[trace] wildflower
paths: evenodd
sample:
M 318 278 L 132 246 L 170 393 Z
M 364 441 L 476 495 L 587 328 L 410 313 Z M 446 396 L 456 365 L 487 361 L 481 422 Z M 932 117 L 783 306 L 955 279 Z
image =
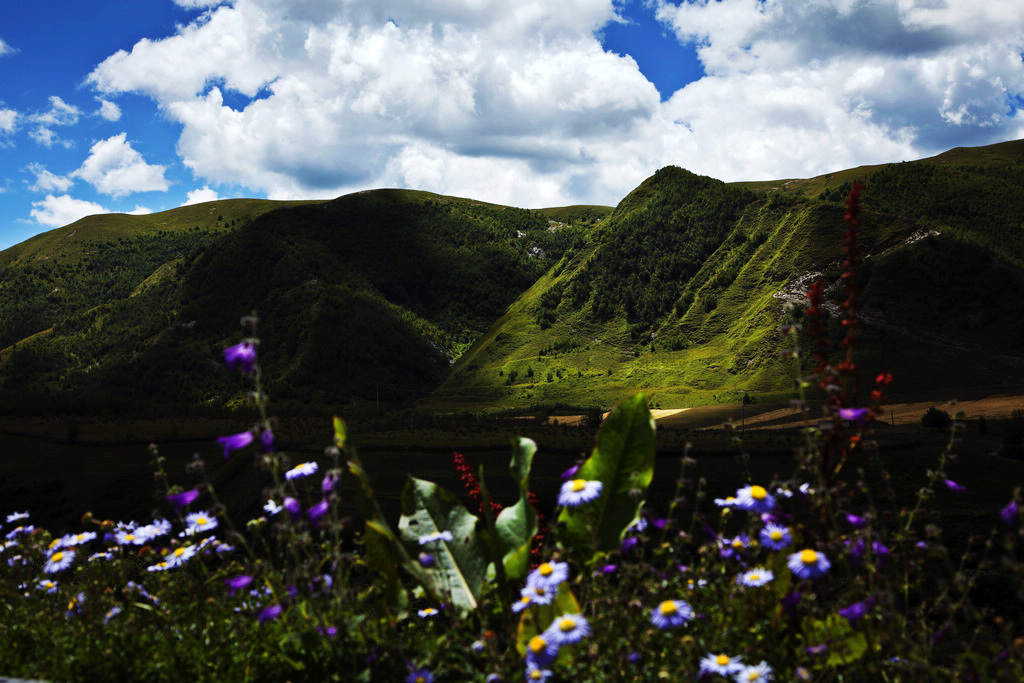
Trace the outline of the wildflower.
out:
M 527 681 L 541 683 L 548 680 L 553 674 L 551 670 L 542 668 L 532 661 L 527 661 L 526 678 Z
M 288 511 L 293 520 L 298 519 L 301 514 L 301 507 L 298 501 L 292 497 L 288 496 L 284 498 L 283 504 L 283 508 Z
M 853 526 L 858 529 L 864 527 L 868 521 L 863 517 L 858 516 L 848 512 L 845 516 L 847 521 Z
M 565 471 L 561 473 L 560 477 L 563 482 L 569 481 L 570 479 L 574 478 L 579 469 L 580 465 L 576 464 Z
M 830 568 L 830 563 L 826 556 L 822 553 L 817 552 L 811 549 L 804 549 L 802 551 L 789 555 L 787 563 L 792 572 L 799 578 L 804 579 L 811 579 L 818 578 L 826 574 Z
M 839 615 L 846 619 L 852 624 L 861 618 L 867 613 L 869 606 L 866 602 L 861 601 L 838 611 Z
M 514 613 L 520 613 L 533 603 L 533 599 L 528 595 L 524 595 L 517 602 L 513 603 L 511 608 Z
M 58 589 L 58 584 L 55 582 L 49 579 L 40 581 L 37 585 L 37 589 L 46 591 L 46 593 L 51 594 L 56 593 Z
M 224 583 L 229 587 L 229 594 L 232 598 L 237 591 L 241 590 L 249 586 L 253 580 L 252 576 L 243 574 L 238 576 L 225 579 Z
M 866 408 L 840 408 L 838 412 L 839 416 L 841 419 L 862 424 L 870 411 Z
M 861 567 L 863 564 L 863 557 L 867 548 L 867 544 L 865 538 L 859 538 L 856 542 L 851 545 L 849 541 L 846 542 L 849 547 L 852 564 L 856 567 Z M 890 550 L 878 540 L 871 541 L 871 549 L 876 561 L 878 565 L 883 566 L 889 561 Z
M 23 519 L 27 519 L 29 517 L 29 513 L 26 511 L 21 512 L 17 512 L 7 515 L 6 519 L 6 523 L 9 523 Z
M 71 550 L 58 550 L 50 555 L 44 566 L 45 573 L 55 573 L 63 570 L 70 566 L 75 557 L 75 551 Z
M 479 654 L 483 652 L 485 648 L 485 643 L 481 640 L 475 640 L 471 645 L 471 649 L 474 653 Z
M 166 496 L 168 501 L 174 506 L 175 511 L 179 511 L 194 501 L 199 495 L 198 489 L 192 489 L 176 494 L 169 494 Z
M 531 662 L 540 667 L 550 664 L 555 658 L 558 652 L 559 645 L 551 639 L 549 633 L 545 633 L 534 636 L 528 641 L 527 648 L 527 667 Z
M 337 471 L 333 470 L 327 473 L 322 481 L 321 487 L 322 493 L 326 495 L 332 491 L 337 487 L 340 480 L 340 477 Z
M 426 553 L 421 552 L 418 557 L 421 566 L 425 568 L 429 569 L 434 567 L 436 563 L 436 559 L 433 555 Z
M 729 496 L 723 499 L 719 498 L 714 499 L 714 503 L 718 506 L 728 508 L 737 506 L 737 499 L 733 496 Z
M 554 620 L 545 633 L 549 635 L 550 639 L 558 645 L 573 644 L 590 634 L 589 624 L 585 618 L 578 614 L 566 613 Z
M 947 487 L 956 494 L 958 499 L 966 489 L 965 487 L 953 481 L 948 479 L 944 479 L 944 482 Z
M 118 545 L 141 545 L 145 544 L 147 540 L 145 536 L 140 536 L 136 534 L 134 529 L 122 529 L 115 532 L 115 539 Z
M 186 516 L 186 522 L 188 526 L 185 531 L 185 535 L 193 535 L 197 533 L 218 527 L 218 520 L 205 511 L 191 513 Z
M 567 481 L 562 485 L 558 499 L 558 504 L 567 507 L 574 507 L 594 500 L 600 495 L 603 485 L 600 481 L 589 481 L 581 479 L 575 479 Z
M 83 532 L 78 534 L 67 534 L 59 539 L 59 547 L 74 547 L 88 542 L 94 540 L 98 535 L 94 532 Z
M 529 574 L 527 578 L 527 586 L 536 588 L 540 587 L 546 590 L 555 588 L 568 578 L 569 571 L 568 564 L 563 562 L 544 562 Z
M 680 600 L 667 600 L 660 603 L 651 613 L 651 621 L 653 625 L 662 630 L 681 626 L 694 617 L 693 609 L 686 601 Z
M 9 540 L 14 538 L 19 535 L 29 535 L 35 531 L 35 527 L 31 525 L 27 526 L 19 526 L 15 528 L 6 534 L 5 538 Z
M 760 568 L 756 568 L 747 571 L 743 574 L 737 577 L 737 582 L 746 587 L 761 587 L 774 579 L 774 575 L 772 571 Z
M 96 560 L 108 560 L 113 559 L 113 554 L 109 552 L 98 552 L 91 555 L 86 561 L 92 562 Z
M 310 520 L 315 523 L 323 517 L 329 508 L 329 504 L 327 500 L 321 500 L 321 501 L 309 507 L 306 512 Z
M 223 352 L 226 364 L 230 369 L 234 369 L 236 365 L 240 366 L 245 373 L 250 374 L 255 373 L 256 351 L 255 346 L 252 342 L 246 341 L 230 347 L 225 348 Z
M 289 470 L 285 474 L 285 478 L 290 481 L 312 475 L 317 471 L 319 465 L 315 462 L 306 462 L 300 464 Z
M 275 442 L 274 439 L 274 435 L 271 429 L 265 427 L 260 434 L 260 450 L 265 453 L 270 453 L 274 451 Z
M 717 654 L 709 653 L 700 661 L 699 676 L 704 676 L 708 674 L 717 674 L 723 676 L 728 676 L 734 674 L 745 668 L 739 656 L 733 657 L 723 654 Z
M 419 545 L 424 545 L 438 541 L 443 541 L 450 542 L 453 540 L 453 536 L 451 532 L 447 530 L 432 532 L 423 536 L 419 537 L 418 541 Z
M 742 552 L 747 546 L 749 542 L 749 537 L 744 533 L 735 537 L 730 541 L 720 540 L 720 555 L 724 558 L 729 558 Z
M 430 607 L 417 611 L 420 618 L 427 618 L 435 616 L 439 614 L 439 612 L 436 608 Z
M 255 437 L 251 431 L 247 431 L 231 435 L 218 437 L 217 442 L 223 446 L 224 458 L 227 459 L 232 451 L 241 449 L 252 443 Z
M 283 508 L 282 506 L 277 504 L 273 499 L 268 499 L 263 508 L 266 512 L 272 516 L 278 514 Z
M 276 619 L 283 612 L 283 607 L 278 604 L 274 604 L 265 608 L 259 612 L 258 619 L 259 624 L 261 625 L 268 621 Z
M 174 549 L 167 557 L 167 562 L 170 567 L 177 567 L 182 565 L 193 557 L 197 551 L 196 546 L 181 546 Z
M 529 584 L 521 590 L 521 595 L 524 599 L 528 598 L 531 602 L 531 604 L 546 605 L 551 603 L 557 592 L 557 589 L 547 589 L 539 585 L 529 585 Z
M 789 528 L 772 523 L 768 523 L 760 532 L 760 540 L 763 545 L 773 550 L 780 550 L 788 546 L 792 543 L 792 538 Z
M 158 563 L 147 567 L 147 571 L 152 572 L 161 571 L 165 571 L 173 567 L 167 561 L 162 561 Z
M 749 485 L 737 491 L 735 507 L 746 510 L 751 512 L 760 513 L 770 512 L 775 506 L 776 502 L 774 496 L 768 493 L 765 488 L 757 485 Z
M 112 618 L 116 616 L 121 613 L 122 609 L 121 605 L 114 605 L 105 613 L 104 620 L 104 625 Z
M 756 683 L 767 682 L 773 680 L 773 673 L 771 668 L 766 662 L 762 661 L 759 665 L 754 665 L 746 666 L 736 672 L 734 680 L 738 683 Z
M 1012 526 L 1015 519 L 1018 515 L 1019 508 L 1016 500 L 1011 500 L 1005 507 L 1001 509 L 1000 514 L 1001 518 L 1007 526 Z
M 406 683 L 433 683 L 435 679 L 433 675 L 428 670 L 420 668 L 413 669 L 405 679 Z

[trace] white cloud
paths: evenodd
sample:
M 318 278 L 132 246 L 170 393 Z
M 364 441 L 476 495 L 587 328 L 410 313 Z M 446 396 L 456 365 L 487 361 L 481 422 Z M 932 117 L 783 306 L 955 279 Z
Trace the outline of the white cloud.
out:
M 153 211 L 147 207 L 137 205 L 133 210 L 128 212 L 129 215 L 147 215 L 153 213 Z
M 57 96 L 51 96 L 49 100 L 50 104 L 49 110 L 28 116 L 29 121 L 38 125 L 30 132 L 30 136 L 34 141 L 49 148 L 58 142 L 69 149 L 74 144 L 70 141 L 62 140 L 53 128 L 57 126 L 71 126 L 76 124 L 82 111 L 77 107 L 67 103 L 61 98 Z
M 126 139 L 126 133 L 121 133 L 95 143 L 90 150 L 90 155 L 78 170 L 71 173 L 73 177 L 80 178 L 91 184 L 99 192 L 117 198 L 138 192 L 155 191 L 166 191 L 170 185 L 164 176 L 165 166 L 148 164 Z
M 808 176 L 848 166 L 924 156 L 958 144 L 983 144 L 1018 135 L 1021 118 L 1009 116 L 1009 97 L 1023 93 L 1024 3 L 916 2 L 909 0 L 735 0 L 731 2 L 652 0 L 649 5 L 682 42 L 695 42 L 707 75 L 663 101 L 632 58 L 604 52 L 594 34 L 615 17 L 616 0 L 433 0 L 393 0 L 385 10 L 373 0 L 235 0 L 228 4 L 203 0 L 177 0 L 179 5 L 207 11 L 168 39 L 142 41 L 105 59 L 86 79 L 101 95 L 135 91 L 155 99 L 167 117 L 182 126 L 177 148 L 184 164 L 202 181 L 240 186 L 277 198 L 325 196 L 368 187 L 406 186 L 526 206 L 584 202 L 613 203 L 659 167 L 671 163 L 726 180 Z
M 109 212 L 102 206 L 92 202 L 76 199 L 67 195 L 47 195 L 44 199 L 32 203 L 31 217 L 39 224 L 52 227 L 59 227 L 67 225 L 87 216 Z
M 12 134 L 15 130 L 17 126 L 19 115 L 16 110 L 0 107 L 0 144 L 2 144 L 4 137 Z
M 186 201 L 181 205 L 184 206 L 218 200 L 219 198 L 217 191 L 212 189 L 207 186 L 202 187 L 188 192 Z
M 30 190 L 38 192 L 49 192 L 54 191 L 61 192 L 65 192 L 74 184 L 74 180 L 65 176 L 59 176 L 49 171 L 43 166 L 37 163 L 30 163 L 27 168 L 31 172 L 36 176 L 36 181 L 28 186 Z
M 121 118 L 122 112 L 116 103 L 100 98 L 96 98 L 100 103 L 100 109 L 97 114 L 104 119 L 111 122 L 116 122 Z
M 0 38 L 0 56 L 3 56 L 15 53 L 18 51 L 10 45 Z

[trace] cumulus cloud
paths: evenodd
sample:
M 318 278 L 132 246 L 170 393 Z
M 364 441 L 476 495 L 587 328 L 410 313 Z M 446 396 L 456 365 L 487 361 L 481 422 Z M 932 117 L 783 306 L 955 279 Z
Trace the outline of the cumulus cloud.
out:
M 0 144 L 3 144 L 4 138 L 10 135 L 15 131 L 19 117 L 18 113 L 15 109 L 4 108 L 0 105 Z
M 50 108 L 46 111 L 36 113 L 28 116 L 29 121 L 37 125 L 29 134 L 32 139 L 43 146 L 50 147 L 57 143 L 61 143 L 64 147 L 71 147 L 73 143 L 62 139 L 54 130 L 54 127 L 63 126 L 71 126 L 76 124 L 81 114 L 81 110 L 77 107 L 67 103 L 61 98 L 56 95 L 49 98 Z
M 59 176 L 47 170 L 43 165 L 36 163 L 32 163 L 28 165 L 27 169 L 36 176 L 35 182 L 29 184 L 29 189 L 38 192 L 49 192 L 54 191 L 61 192 L 65 192 L 74 184 L 74 180 L 65 176 Z
M 44 199 L 32 203 L 31 217 L 41 225 L 52 227 L 59 227 L 67 225 L 87 216 L 109 212 L 103 206 L 89 201 L 77 199 L 67 195 L 47 195 Z
M 100 117 L 111 122 L 116 122 L 121 118 L 122 112 L 116 103 L 100 98 L 96 98 L 100 103 L 100 110 L 97 112 Z
M 218 200 L 219 198 L 217 191 L 212 189 L 207 186 L 202 187 L 188 192 L 186 201 L 181 205 L 184 206 Z
M 99 192 L 117 198 L 138 192 L 155 191 L 166 191 L 170 185 L 164 175 L 166 168 L 162 165 L 152 165 L 147 163 L 142 156 L 126 139 L 126 133 L 121 133 L 107 139 L 96 142 L 90 149 L 90 154 L 81 167 L 72 173 L 73 177 L 80 178 L 92 185 Z
M 404 186 L 527 206 L 581 202 L 613 203 L 659 167 L 671 163 L 726 180 L 806 176 L 859 164 L 918 157 L 944 150 L 954 138 L 983 145 L 1021 133 L 1021 116 L 1009 116 L 1011 99 L 1023 93 L 1024 5 L 953 0 L 940 4 L 898 0 L 736 0 L 732 2 L 650 0 L 647 6 L 682 43 L 695 44 L 707 75 L 663 101 L 632 58 L 604 51 L 596 35 L 616 14 L 617 0 L 433 0 L 394 0 L 385 9 L 371 0 L 232 0 L 175 0 L 182 6 L 205 11 L 167 39 L 141 41 L 106 58 L 86 80 L 102 96 L 133 91 L 153 98 L 168 118 L 182 126 L 177 148 L 184 164 L 203 182 L 235 184 L 274 198 L 325 196 L 367 187 Z

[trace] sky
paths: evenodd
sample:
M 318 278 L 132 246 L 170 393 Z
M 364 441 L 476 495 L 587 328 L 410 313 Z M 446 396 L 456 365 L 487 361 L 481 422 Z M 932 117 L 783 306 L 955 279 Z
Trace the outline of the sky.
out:
M 369 188 L 404 187 L 528 208 L 583 204 L 613 205 L 662 166 L 673 165 L 726 181 L 802 178 L 860 165 L 919 159 L 953 148 L 1024 138 L 1024 0 L 310 0 L 0 0 L 0 250 L 95 212 L 150 213 L 198 202 L 235 197 L 326 199 Z

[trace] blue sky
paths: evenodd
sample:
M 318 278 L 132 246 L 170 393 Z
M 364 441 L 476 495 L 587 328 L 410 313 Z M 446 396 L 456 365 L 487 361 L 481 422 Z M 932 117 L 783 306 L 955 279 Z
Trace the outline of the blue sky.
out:
M 0 250 L 93 212 L 157 212 L 192 202 L 228 197 L 327 198 L 374 187 L 408 187 L 526 207 L 587 203 L 612 204 L 663 165 L 673 164 L 724 180 L 806 177 L 855 165 L 920 158 L 960 145 L 978 145 L 1024 137 L 1024 2 L 955 0 L 535 0 L 38 0 L 4 3 L 0 16 Z

